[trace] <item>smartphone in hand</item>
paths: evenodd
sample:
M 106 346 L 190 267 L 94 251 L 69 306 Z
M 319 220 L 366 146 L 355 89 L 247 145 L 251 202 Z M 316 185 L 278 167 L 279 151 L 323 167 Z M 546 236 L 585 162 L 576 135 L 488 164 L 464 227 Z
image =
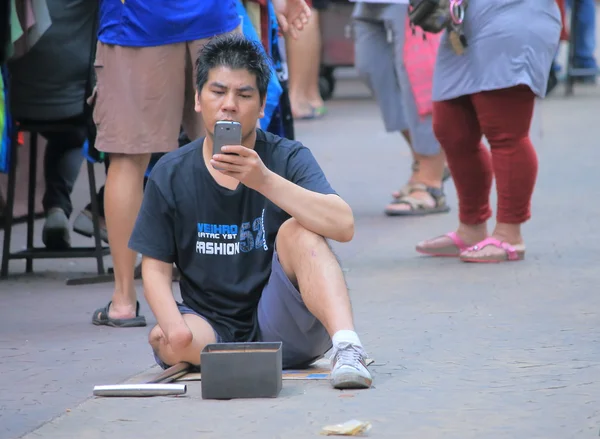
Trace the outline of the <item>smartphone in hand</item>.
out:
M 223 154 L 221 148 L 226 145 L 240 145 L 242 140 L 241 124 L 239 122 L 231 121 L 217 121 L 214 128 L 213 143 L 213 154 Z

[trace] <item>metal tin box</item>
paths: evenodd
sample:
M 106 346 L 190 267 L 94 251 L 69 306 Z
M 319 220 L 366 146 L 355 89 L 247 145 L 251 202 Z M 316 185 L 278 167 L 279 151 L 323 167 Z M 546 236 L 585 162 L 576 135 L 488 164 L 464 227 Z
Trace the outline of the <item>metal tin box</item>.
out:
M 252 343 L 220 343 L 207 345 L 201 353 L 202 393 L 202 399 L 266 398 L 277 397 L 282 387 L 282 343 L 256 342 Z

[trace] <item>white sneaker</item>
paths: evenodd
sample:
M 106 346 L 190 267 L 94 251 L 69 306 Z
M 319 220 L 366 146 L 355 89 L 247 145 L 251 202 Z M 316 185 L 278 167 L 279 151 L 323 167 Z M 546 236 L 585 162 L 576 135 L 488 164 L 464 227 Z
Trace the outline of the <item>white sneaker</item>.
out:
M 371 387 L 372 381 L 372 377 L 366 366 L 366 353 L 362 347 L 349 343 L 340 343 L 334 347 L 332 358 L 332 369 L 330 375 L 330 381 L 333 387 L 337 389 L 358 389 Z

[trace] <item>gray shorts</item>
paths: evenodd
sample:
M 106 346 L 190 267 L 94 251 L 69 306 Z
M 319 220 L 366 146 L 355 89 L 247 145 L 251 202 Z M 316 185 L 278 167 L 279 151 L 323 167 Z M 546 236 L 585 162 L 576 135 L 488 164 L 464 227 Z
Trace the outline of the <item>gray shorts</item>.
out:
M 258 319 L 260 336 L 259 341 L 268 342 L 283 342 L 283 368 L 285 369 L 305 367 L 323 356 L 332 346 L 331 338 L 322 324 L 306 307 L 299 292 L 286 275 L 281 265 L 276 250 L 273 255 L 271 275 L 263 291 L 258 306 Z M 177 304 L 181 314 L 194 314 L 206 320 L 205 317 L 183 304 Z M 170 367 L 155 355 L 156 362 L 163 368 Z M 223 337 L 215 331 L 215 337 L 218 344 L 224 342 Z

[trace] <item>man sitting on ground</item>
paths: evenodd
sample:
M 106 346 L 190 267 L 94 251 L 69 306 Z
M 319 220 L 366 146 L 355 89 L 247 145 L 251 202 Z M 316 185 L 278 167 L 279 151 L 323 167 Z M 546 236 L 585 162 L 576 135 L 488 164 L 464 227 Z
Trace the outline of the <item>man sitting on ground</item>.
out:
M 166 155 L 155 165 L 147 184 L 141 209 L 129 244 L 131 249 L 143 255 L 142 266 L 144 293 L 158 323 L 150 332 L 149 339 L 158 363 L 164 368 L 183 361 L 199 366 L 201 350 L 209 343 L 258 341 L 283 343 L 283 368 L 303 367 L 322 357 L 333 346 L 331 382 L 335 388 L 369 388 L 372 380 L 365 364 L 366 354 L 354 329 L 351 305 L 341 268 L 326 239 L 349 242 L 355 233 L 352 209 L 333 190 L 309 149 L 298 142 L 282 138 L 255 128 L 264 110 L 266 92 L 271 72 L 269 63 L 259 46 L 239 34 L 214 38 L 202 51 L 197 62 L 196 111 L 201 112 L 208 135 Z M 213 156 L 213 126 L 220 120 L 240 122 L 242 129 L 242 145 L 229 145 Z M 176 303 L 172 290 L 172 263 L 177 265 L 181 273 L 180 287 L 183 303 Z

